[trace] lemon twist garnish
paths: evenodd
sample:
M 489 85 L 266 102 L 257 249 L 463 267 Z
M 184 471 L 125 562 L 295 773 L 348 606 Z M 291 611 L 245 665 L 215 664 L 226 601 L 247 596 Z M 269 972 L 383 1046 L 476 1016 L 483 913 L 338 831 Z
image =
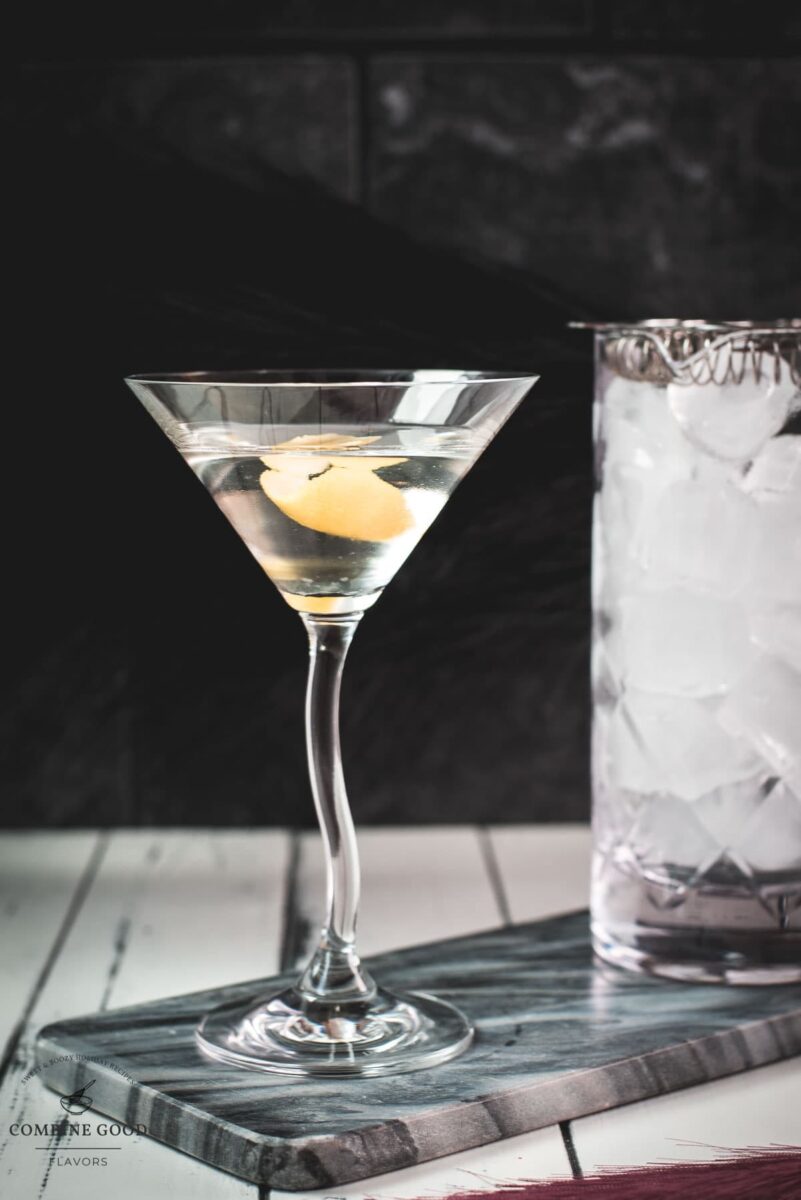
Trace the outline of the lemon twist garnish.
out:
M 289 450 L 302 449 L 326 451 L 331 450 L 341 450 L 345 451 L 359 448 L 379 440 L 380 435 L 365 436 L 365 435 L 354 436 L 332 433 L 299 435 L 291 439 L 274 445 L 271 450 Z
M 347 438 L 341 434 L 299 436 L 274 448 L 277 452 L 262 456 L 261 460 L 267 468 L 260 476 L 260 485 L 266 496 L 289 518 L 310 529 L 337 537 L 367 541 L 390 541 L 411 529 L 414 523 L 402 492 L 375 474 L 378 470 L 405 462 L 406 458 L 368 455 L 294 454 L 287 450 L 341 450 L 377 441 L 375 437 Z

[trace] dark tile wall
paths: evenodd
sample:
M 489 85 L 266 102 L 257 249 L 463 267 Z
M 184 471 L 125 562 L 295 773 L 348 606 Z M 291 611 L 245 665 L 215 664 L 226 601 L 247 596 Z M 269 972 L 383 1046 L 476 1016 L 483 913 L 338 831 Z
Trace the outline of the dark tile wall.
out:
M 290 0 L 279 8 L 254 5 L 251 15 L 252 29 L 274 36 L 308 37 L 311 30 L 314 37 L 328 39 L 389 37 L 396 41 L 426 38 L 498 38 L 509 34 L 547 37 L 590 34 L 594 26 L 594 6 L 591 0 L 494 0 L 491 4 L 483 0 L 389 0 L 355 0 L 334 6 L 327 0 Z M 209 31 L 224 32 L 226 22 L 218 17 L 203 26 Z
M 302 631 L 162 436 L 119 383 L 134 369 L 300 363 L 534 366 L 544 374 L 531 400 L 475 469 L 358 633 L 344 686 L 343 737 L 354 809 L 362 821 L 575 819 L 588 814 L 588 600 L 591 481 L 589 344 L 563 327 L 571 315 L 790 315 L 800 309 L 801 23 L 796 5 L 703 2 L 645 4 L 616 0 L 367 0 L 206 3 L 179 18 L 136 7 L 83 23 L 72 9 L 43 23 L 34 8 L 18 14 L 18 69 L 5 70 L 0 115 L 7 144 L 7 291 L 21 320 L 4 386 L 7 489 L 16 507 L 5 547 L 12 634 L 0 730 L 0 783 L 6 824 L 312 822 L 301 727 L 305 653 Z
M 613 0 L 609 5 L 599 5 L 599 11 L 606 10 L 609 32 L 613 38 L 623 43 L 650 39 L 658 47 L 666 41 L 675 44 L 696 45 L 705 52 L 714 54 L 720 47 L 743 51 L 755 45 L 764 46 L 773 56 L 788 50 L 788 42 L 797 44 L 801 37 L 801 14 L 796 4 L 774 0 L 756 7 L 751 0 L 725 0 L 724 4 L 709 0 L 672 0 L 668 3 L 644 3 L 640 0 Z
M 138 138 L 219 175 L 259 187 L 266 167 L 315 182 L 346 199 L 355 199 L 359 189 L 356 135 L 357 128 L 355 67 L 352 61 L 338 56 L 305 55 L 292 57 L 165 59 L 124 63 L 36 65 L 20 70 L 8 101 L 16 133 L 35 137 L 46 131 L 51 138 L 55 124 L 64 138 Z
M 640 46 L 657 41 L 659 51 L 685 46 L 708 54 L 764 52 L 774 56 L 793 51 L 789 43 L 801 39 L 801 19 L 796 5 L 785 0 L 764 0 L 756 10 L 752 0 L 669 0 L 660 4 L 639 0 L 348 0 L 284 0 L 279 4 L 266 4 L 253 0 L 199 0 L 190 13 L 163 6 L 156 16 L 143 4 L 85 15 L 74 9 L 53 12 L 44 23 L 36 11 L 15 13 L 12 43 L 23 57 L 61 59 L 66 55 L 113 54 L 116 58 L 178 52 L 183 58 L 199 53 L 224 54 L 235 48 L 239 53 L 279 46 L 329 46 L 339 42 L 356 51 L 401 43 L 463 45 L 540 44 L 557 41 L 567 48 L 609 49 L 616 44 Z
M 639 57 L 405 57 L 377 59 L 371 67 L 371 141 L 367 203 L 379 217 L 470 258 L 490 260 L 545 276 L 600 312 L 626 316 L 681 315 L 738 317 L 785 314 L 797 307 L 799 292 L 798 214 L 801 207 L 801 75 L 798 61 L 668 59 Z
M 0 745 L 0 774 L 4 823 L 15 826 L 135 824 L 138 818 L 133 786 L 133 744 L 129 698 L 130 654 L 125 633 L 107 623 L 88 620 L 85 614 L 60 612 L 58 620 L 48 622 L 44 614 L 37 614 L 37 635 L 25 636 L 31 624 L 32 613 L 22 614 L 8 628 L 15 632 L 4 655 L 4 707 Z M 50 607 L 59 607 L 60 588 L 50 600 Z

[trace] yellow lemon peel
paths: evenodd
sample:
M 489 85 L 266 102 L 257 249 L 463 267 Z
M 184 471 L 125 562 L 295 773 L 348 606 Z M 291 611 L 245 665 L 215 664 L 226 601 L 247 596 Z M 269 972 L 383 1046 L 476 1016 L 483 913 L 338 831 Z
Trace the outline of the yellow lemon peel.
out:
M 315 434 L 300 435 L 275 445 L 272 449 L 277 450 L 307 449 L 312 450 L 347 450 L 370 444 L 380 439 L 380 435 L 366 436 L 351 436 L 333 433 Z
M 362 455 L 354 456 L 338 457 L 326 457 L 325 461 L 331 465 L 349 470 L 364 470 L 373 472 L 388 467 L 404 463 L 408 460 L 403 457 L 397 457 Z
M 322 533 L 355 540 L 374 541 L 389 541 L 410 530 L 415 524 L 402 492 L 375 474 L 376 470 L 407 461 L 402 458 L 367 456 L 286 455 L 279 453 L 262 456 L 262 461 L 268 469 L 260 474 L 260 485 L 266 496 L 287 516 L 303 526 Z

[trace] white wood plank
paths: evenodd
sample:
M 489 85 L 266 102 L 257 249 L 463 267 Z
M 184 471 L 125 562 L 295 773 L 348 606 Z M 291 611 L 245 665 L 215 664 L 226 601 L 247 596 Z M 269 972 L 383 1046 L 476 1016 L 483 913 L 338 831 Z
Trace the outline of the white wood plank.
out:
M 723 1156 L 725 1150 L 777 1146 L 801 1146 L 801 1059 L 790 1060 L 571 1122 L 571 1132 L 579 1159 L 585 1174 L 604 1167 L 654 1164 L 679 1161 L 704 1161 Z
M 277 966 L 288 838 L 280 832 L 141 832 L 116 834 L 30 1018 L 27 1045 L 41 1024 L 104 1006 L 116 1006 L 264 974 Z M 48 1167 L 49 1154 L 32 1149 L 39 1139 L 6 1138 L 0 1148 L 0 1178 L 6 1178 L 13 1196 L 53 1200 L 99 1197 L 170 1196 L 180 1200 L 255 1200 L 256 1189 L 144 1137 L 100 1139 L 71 1138 L 70 1153 L 78 1143 L 119 1145 L 123 1148 L 107 1154 L 107 1167 Z M 21 1078 L 30 1062 L 21 1061 L 8 1076 L 0 1093 L 0 1109 L 13 1121 L 53 1122 L 63 1115 L 56 1098 L 35 1079 L 25 1084 Z M 96 1128 L 98 1119 L 87 1113 L 83 1119 Z
M 0 991 L 0 1055 L 27 1004 L 65 918 L 98 837 L 96 833 L 49 833 L 13 832 L 0 835 L 0 960 L 2 964 L 2 987 Z
M 108 998 L 108 1007 L 118 1007 L 172 994 L 193 991 L 268 974 L 278 969 L 289 838 L 282 832 L 216 831 L 205 834 L 170 833 L 151 840 L 145 855 L 151 869 L 149 884 L 144 888 L 122 868 L 114 869 L 114 893 L 122 886 L 129 890 L 127 946 Z M 130 852 L 129 845 L 114 845 L 111 862 L 127 863 Z M 142 835 L 132 834 L 132 846 Z M 162 857 L 153 863 L 154 852 Z
M 508 904 L 511 918 L 515 923 L 542 918 L 584 907 L 589 904 L 591 833 L 588 826 L 580 824 L 494 827 L 488 832 Z
M 480 835 L 472 826 L 366 829 L 359 832 L 363 885 L 358 941 L 361 952 L 370 955 L 422 942 L 467 934 L 502 924 L 503 916 L 488 872 Z M 493 1190 L 502 1182 L 570 1176 L 571 1171 L 559 1128 L 549 1128 L 400 1171 L 339 1187 L 296 1193 L 271 1191 L 271 1200 L 291 1200 L 292 1196 L 337 1200 L 389 1200 L 445 1196 L 459 1190 Z M 298 879 L 299 904 L 315 935 L 322 910 L 324 878 L 322 851 L 318 835 L 308 834 L 302 840 Z
M 487 871 L 476 830 L 466 826 L 371 829 L 358 831 L 362 873 L 362 892 L 358 928 L 358 943 L 361 954 L 370 955 L 418 943 L 459 936 L 498 925 L 503 921 Z M 310 923 L 310 937 L 316 937 L 324 910 L 324 860 L 319 834 L 303 834 L 297 887 L 299 907 Z

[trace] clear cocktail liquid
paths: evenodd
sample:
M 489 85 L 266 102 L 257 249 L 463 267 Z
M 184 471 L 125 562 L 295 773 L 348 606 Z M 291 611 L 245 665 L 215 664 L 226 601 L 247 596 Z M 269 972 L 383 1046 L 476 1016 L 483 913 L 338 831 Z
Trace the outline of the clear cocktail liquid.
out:
M 186 427 L 180 446 L 182 453 L 284 598 L 299 611 L 336 614 L 363 610 L 373 604 L 445 504 L 450 494 L 476 457 L 478 447 L 470 431 L 427 427 L 377 427 L 369 431 L 326 428 L 326 432 L 300 431 L 297 426 L 270 427 L 268 436 L 249 429 Z
M 682 978 L 755 982 L 801 979 L 801 400 L 795 375 L 779 355 L 750 355 L 722 362 L 719 381 L 628 378 L 601 356 L 596 385 L 597 486 L 594 517 L 593 763 L 594 825 L 593 931 L 596 949 L 612 962 Z

